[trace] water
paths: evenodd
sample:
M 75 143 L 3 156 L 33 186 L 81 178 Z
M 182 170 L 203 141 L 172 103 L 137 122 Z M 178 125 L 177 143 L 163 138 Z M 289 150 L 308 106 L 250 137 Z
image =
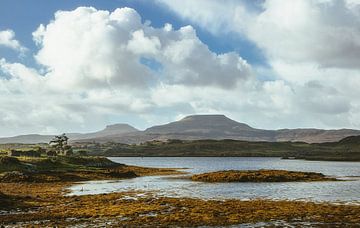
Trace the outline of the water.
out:
M 168 176 L 154 176 L 115 181 L 92 181 L 86 182 L 70 187 L 71 194 L 75 195 L 94 194 L 137 190 L 144 191 L 153 191 L 162 196 L 179 197 L 191 197 L 209 199 L 229 199 L 231 198 L 244 200 L 257 198 L 278 199 L 289 199 L 317 201 L 326 201 L 348 203 L 360 203 L 360 162 L 338 162 L 316 161 L 292 160 L 283 160 L 279 158 L 262 158 L 240 157 L 233 158 L 215 157 L 120 157 L 118 158 L 109 158 L 116 162 L 132 165 L 151 167 L 176 168 L 187 168 L 186 171 L 192 174 L 212 171 L 227 170 L 283 169 L 283 170 L 319 172 L 327 175 L 345 179 L 351 179 L 351 181 L 330 182 L 295 182 L 273 183 L 211 183 L 193 182 L 189 180 L 169 178 Z

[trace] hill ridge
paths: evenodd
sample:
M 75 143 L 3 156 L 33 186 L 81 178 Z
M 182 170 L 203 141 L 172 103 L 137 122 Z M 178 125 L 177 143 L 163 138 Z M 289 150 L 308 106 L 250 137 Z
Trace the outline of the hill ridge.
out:
M 155 140 L 164 141 L 171 139 L 189 140 L 210 139 L 229 139 L 249 141 L 267 141 L 271 142 L 296 141 L 300 141 L 310 143 L 335 142 L 349 136 L 355 136 L 360 135 L 360 130 L 348 129 L 334 129 L 330 130 L 311 128 L 268 130 L 254 128 L 244 123 L 238 122 L 222 114 L 206 114 L 204 115 L 189 115 L 179 120 L 164 124 L 150 127 L 143 131 L 137 129 L 126 123 L 120 123 L 108 125 L 103 129 L 99 131 L 90 133 L 72 133 L 68 135 L 72 142 L 77 141 L 81 142 L 84 141 L 107 142 L 111 141 L 123 143 L 138 143 Z M 31 134 L 5 138 L 0 138 L 0 143 L 31 143 L 48 142 L 51 135 L 45 135 Z

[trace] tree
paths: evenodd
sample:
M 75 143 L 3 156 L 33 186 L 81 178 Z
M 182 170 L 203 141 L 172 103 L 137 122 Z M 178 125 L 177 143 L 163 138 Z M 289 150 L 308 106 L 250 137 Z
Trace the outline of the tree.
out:
M 57 136 L 54 137 L 49 143 L 50 146 L 55 150 L 58 155 L 71 155 L 72 153 L 72 148 L 69 144 L 68 146 L 68 138 L 65 133 L 64 134 Z

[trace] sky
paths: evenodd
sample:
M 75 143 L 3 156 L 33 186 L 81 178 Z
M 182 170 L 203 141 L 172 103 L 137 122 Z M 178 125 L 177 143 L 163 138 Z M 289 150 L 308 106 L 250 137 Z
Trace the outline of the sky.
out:
M 272 0 L 171 0 L 79 0 L 69 1 L 47 0 L 0 0 L 0 136 L 9 136 L 32 133 L 45 134 L 55 134 L 63 132 L 87 132 L 99 130 L 110 124 L 119 123 L 128 123 L 140 129 L 177 120 L 191 114 L 224 114 L 230 118 L 262 129 L 301 128 L 319 128 L 330 129 L 349 128 L 360 129 L 360 0 L 294 0 L 290 1 Z

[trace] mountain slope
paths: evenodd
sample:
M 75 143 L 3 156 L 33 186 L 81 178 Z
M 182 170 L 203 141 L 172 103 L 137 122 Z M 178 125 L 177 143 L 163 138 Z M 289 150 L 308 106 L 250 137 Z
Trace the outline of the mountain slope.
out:
M 133 127 L 128 124 L 112 124 L 114 125 L 109 125 L 104 129 L 103 130 L 91 133 L 81 134 L 77 136 L 71 138 L 72 140 L 83 139 L 97 138 L 115 135 L 121 135 L 131 133 L 138 132 L 139 130 Z
M 53 135 L 44 135 L 34 134 L 31 134 L 27 135 L 21 135 L 12 137 L 0 138 L 0 144 L 11 143 L 21 143 L 25 144 L 40 143 L 47 143 L 55 136 Z
M 173 122 L 163 125 L 156 126 L 146 129 L 145 133 L 153 134 L 178 133 L 180 134 L 185 133 L 201 133 L 205 134 L 210 133 L 227 133 L 243 131 L 251 131 L 256 130 L 245 124 L 241 123 L 235 121 L 230 119 L 223 115 L 191 115 L 193 116 L 188 116 L 178 121 Z
M 97 132 L 82 134 L 74 133 L 68 135 L 71 141 L 82 142 L 109 142 L 109 141 L 129 144 L 138 143 L 155 140 L 164 141 L 171 139 L 189 140 L 212 139 L 220 140 L 221 139 L 230 139 L 248 141 L 261 141 L 276 142 L 291 141 L 293 142 L 298 141 L 310 143 L 335 142 L 349 136 L 355 136 L 360 135 L 360 130 L 345 129 L 333 130 L 311 129 L 293 129 L 265 130 L 253 128 L 246 124 L 235 121 L 223 115 L 193 115 L 167 124 L 150 127 L 144 131 L 140 131 L 127 124 L 117 124 L 108 126 L 103 130 Z M 0 138 L 0 143 L 32 143 L 47 142 L 54 136 L 34 135 L 26 135 L 7 138 Z
M 311 143 L 332 142 L 338 141 L 346 137 L 356 135 L 360 135 L 360 131 L 348 129 L 333 130 L 311 129 L 291 129 L 269 130 L 255 129 L 246 124 L 237 122 L 223 115 L 192 115 L 170 123 L 151 127 L 142 132 L 141 131 L 129 134 L 101 137 L 91 140 L 99 142 L 105 142 L 110 141 L 131 144 L 155 140 L 164 141 L 171 139 L 190 140 L 213 139 L 219 140 L 224 139 L 229 139 L 249 141 L 266 141 L 270 142 L 299 141 Z
M 90 139 L 95 138 L 93 139 L 104 137 L 115 135 L 121 135 L 135 132 L 139 131 L 135 128 L 127 124 L 113 124 L 115 125 L 110 125 L 106 126 L 106 128 L 100 131 L 89 133 L 67 133 L 67 137 L 68 136 L 70 140 L 81 140 Z M 21 143 L 25 144 L 40 143 L 48 143 L 52 138 L 53 140 L 54 135 L 44 135 L 34 134 L 30 134 L 28 135 L 21 135 L 12 137 L 0 138 L 0 144 L 11 143 Z
M 269 141 L 273 141 L 274 135 L 272 131 L 262 130 L 253 128 L 246 124 L 237 122 L 223 115 L 191 115 L 193 116 L 188 116 L 178 121 L 172 122 L 168 124 L 156 126 L 149 128 L 144 131 L 145 134 L 150 135 L 159 134 L 159 141 L 165 138 L 189 140 L 202 139 L 237 139 L 253 141 L 258 141 L 262 140 Z

